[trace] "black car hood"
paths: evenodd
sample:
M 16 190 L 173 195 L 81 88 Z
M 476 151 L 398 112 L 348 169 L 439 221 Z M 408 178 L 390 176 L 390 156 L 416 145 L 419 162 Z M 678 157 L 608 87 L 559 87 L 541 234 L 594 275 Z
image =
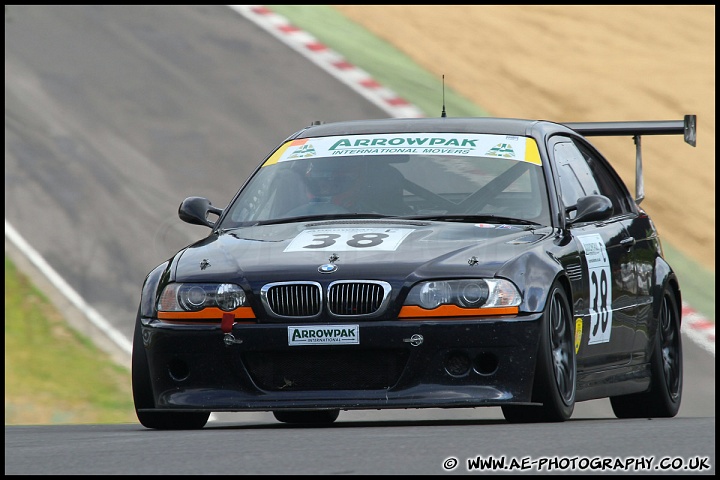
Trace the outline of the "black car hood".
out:
M 526 226 L 447 222 L 367 219 L 369 220 L 335 220 L 246 227 L 212 235 L 186 248 L 176 256 L 174 270 L 176 281 L 228 281 L 246 283 L 301 280 L 377 279 L 382 280 L 447 276 L 453 277 L 492 276 L 509 260 L 516 257 L 551 233 L 552 229 L 546 227 L 532 230 Z M 331 275 L 320 273 L 319 267 L 331 263 L 338 267 Z

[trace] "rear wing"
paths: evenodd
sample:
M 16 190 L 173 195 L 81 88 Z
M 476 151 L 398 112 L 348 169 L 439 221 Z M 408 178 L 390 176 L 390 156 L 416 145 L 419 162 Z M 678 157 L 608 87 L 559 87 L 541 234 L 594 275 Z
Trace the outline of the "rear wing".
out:
M 606 122 L 577 122 L 563 123 L 568 127 L 585 136 L 632 136 L 636 146 L 636 203 L 639 204 L 644 198 L 644 187 L 642 170 L 641 135 L 676 135 L 683 134 L 685 142 L 694 147 L 696 146 L 696 115 L 685 115 L 683 120 L 671 121 L 628 121 Z

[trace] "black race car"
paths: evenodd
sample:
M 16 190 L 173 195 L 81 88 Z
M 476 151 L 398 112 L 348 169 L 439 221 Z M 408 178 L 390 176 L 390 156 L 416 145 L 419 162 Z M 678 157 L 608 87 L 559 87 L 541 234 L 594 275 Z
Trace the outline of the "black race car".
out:
M 674 417 L 678 411 L 682 394 L 681 289 L 671 266 L 665 261 L 655 225 L 639 205 L 643 197 L 641 135 L 679 135 L 695 146 L 695 115 L 676 121 L 559 123 L 518 119 L 449 117 L 316 123 L 291 135 L 269 154 L 223 210 L 202 197 L 189 197 L 178 207 L 181 220 L 211 228 L 210 235 L 186 247 L 149 273 L 143 285 L 133 341 L 132 382 L 136 414 L 142 426 L 158 429 L 202 429 L 212 412 L 271 411 L 280 422 L 313 424 L 334 422 L 342 410 L 500 406 L 508 422 L 552 422 L 570 419 L 576 402 L 608 397 L 617 417 Z M 633 136 L 636 146 L 637 172 L 635 198 L 587 136 Z

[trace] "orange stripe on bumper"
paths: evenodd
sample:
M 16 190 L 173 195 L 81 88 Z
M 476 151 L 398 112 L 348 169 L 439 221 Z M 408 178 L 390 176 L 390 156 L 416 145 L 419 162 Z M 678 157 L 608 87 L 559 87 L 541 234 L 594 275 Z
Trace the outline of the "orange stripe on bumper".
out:
M 188 321 L 189 320 L 202 320 L 221 321 L 224 313 L 230 313 L 234 315 L 236 319 L 256 319 L 251 307 L 240 307 L 231 312 L 227 312 L 215 307 L 211 307 L 195 312 L 158 312 L 158 318 L 164 320 Z
M 519 313 L 519 307 L 472 308 L 463 308 L 452 305 L 442 305 L 434 309 L 430 310 L 417 306 L 403 306 L 398 317 L 401 319 L 434 318 L 453 320 L 458 317 L 473 316 L 512 315 Z

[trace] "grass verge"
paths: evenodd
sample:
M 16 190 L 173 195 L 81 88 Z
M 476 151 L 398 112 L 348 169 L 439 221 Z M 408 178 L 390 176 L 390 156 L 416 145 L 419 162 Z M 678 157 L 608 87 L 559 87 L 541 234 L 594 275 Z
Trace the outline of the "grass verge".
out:
M 6 257 L 5 262 L 5 425 L 91 424 L 136 423 L 131 390 L 130 371 L 126 368 L 118 365 L 104 352 L 95 347 L 90 340 L 73 330 L 45 296 L 30 283 L 29 279 L 16 269 L 15 265 Z

